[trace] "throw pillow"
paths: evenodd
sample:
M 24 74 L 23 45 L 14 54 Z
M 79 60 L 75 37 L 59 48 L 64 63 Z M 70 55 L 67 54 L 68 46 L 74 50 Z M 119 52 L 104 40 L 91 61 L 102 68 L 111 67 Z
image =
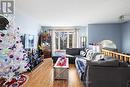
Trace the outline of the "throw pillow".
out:
M 83 50 L 87 53 L 90 49 L 86 48 Z
M 89 55 L 84 58 L 87 60 L 92 60 L 92 56 Z
M 93 54 L 93 50 L 89 50 L 86 55 L 86 57 L 89 56 L 93 56 L 94 52 Z
M 81 56 L 85 57 L 86 56 L 86 52 L 82 50 L 81 49 L 80 54 Z

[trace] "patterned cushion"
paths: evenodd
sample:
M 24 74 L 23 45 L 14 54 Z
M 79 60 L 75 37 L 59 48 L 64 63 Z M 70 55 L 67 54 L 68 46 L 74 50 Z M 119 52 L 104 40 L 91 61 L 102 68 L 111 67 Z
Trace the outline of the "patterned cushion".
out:
M 86 56 L 90 55 L 91 57 L 94 53 L 93 54 L 93 50 L 90 50 L 88 51 Z
M 90 49 L 86 48 L 83 50 L 87 53 Z
M 84 58 L 87 60 L 92 60 L 92 56 L 89 55 Z
M 93 54 L 94 56 L 93 50 L 89 50 L 87 53 L 86 57 L 88 60 L 92 60 L 93 58 Z
M 81 49 L 80 54 L 81 56 L 85 57 L 86 56 L 86 52 L 82 50 Z

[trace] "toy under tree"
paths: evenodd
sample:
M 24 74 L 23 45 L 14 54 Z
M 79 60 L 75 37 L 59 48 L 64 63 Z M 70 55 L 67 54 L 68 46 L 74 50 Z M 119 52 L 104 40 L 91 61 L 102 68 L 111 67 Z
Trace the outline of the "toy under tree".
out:
M 19 29 L 20 28 L 14 28 L 14 26 L 12 25 L 7 24 L 5 28 L 2 27 L 4 26 L 0 27 L 0 77 L 2 77 L 9 81 L 13 78 L 17 76 L 19 76 L 19 74 L 24 72 L 27 71 L 28 67 L 27 56 L 23 48 L 23 47 L 20 36 Z M 0 18 L 1 20 L 1 15 Z

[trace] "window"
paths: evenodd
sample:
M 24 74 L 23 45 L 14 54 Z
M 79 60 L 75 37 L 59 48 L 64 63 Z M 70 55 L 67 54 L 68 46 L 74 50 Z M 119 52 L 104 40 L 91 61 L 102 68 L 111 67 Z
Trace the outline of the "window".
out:
M 55 34 L 55 43 L 56 47 L 55 45 L 57 51 L 58 50 L 65 50 L 66 48 L 70 48 L 74 47 L 73 42 L 74 44 L 74 32 L 67 31 L 63 32 L 65 31 L 56 31 Z

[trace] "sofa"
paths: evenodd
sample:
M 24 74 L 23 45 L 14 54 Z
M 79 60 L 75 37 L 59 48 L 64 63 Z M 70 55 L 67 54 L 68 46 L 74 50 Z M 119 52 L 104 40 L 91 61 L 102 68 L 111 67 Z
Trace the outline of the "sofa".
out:
M 67 52 L 67 54 L 74 55 L 75 57 L 75 65 L 79 76 L 84 85 L 84 87 L 129 87 L 130 77 L 130 68 L 127 63 L 123 62 L 120 61 L 110 57 L 106 57 L 106 56 L 102 58 L 101 58 L 97 61 L 98 60 L 94 61 L 94 57 L 97 58 L 96 56 L 100 54 L 98 53 L 88 53 L 86 52 L 87 55 L 85 56 L 81 55 L 81 52 L 81 51 L 85 50 L 83 49 L 78 48 L 81 50 L 79 50 L 80 52 L 75 52 L 75 48 L 70 48 L 72 49 L 68 51 L 72 51 L 71 52 Z M 89 59 L 87 58 L 89 55 Z M 91 59 L 90 61 L 90 57 L 91 55 Z
M 67 55 L 69 59 L 69 63 L 71 64 L 75 64 L 75 61 L 76 57 L 80 56 L 80 51 L 84 49 L 85 48 L 66 48 L 66 55 Z
M 65 53 L 64 51 L 57 51 L 53 53 L 52 52 L 52 56 L 53 64 L 55 64 L 58 58 L 63 55 L 66 55 L 67 58 L 69 58 L 69 64 L 75 64 L 75 61 L 76 57 L 80 55 L 80 51 L 84 49 L 82 48 L 66 48 L 66 49 Z

